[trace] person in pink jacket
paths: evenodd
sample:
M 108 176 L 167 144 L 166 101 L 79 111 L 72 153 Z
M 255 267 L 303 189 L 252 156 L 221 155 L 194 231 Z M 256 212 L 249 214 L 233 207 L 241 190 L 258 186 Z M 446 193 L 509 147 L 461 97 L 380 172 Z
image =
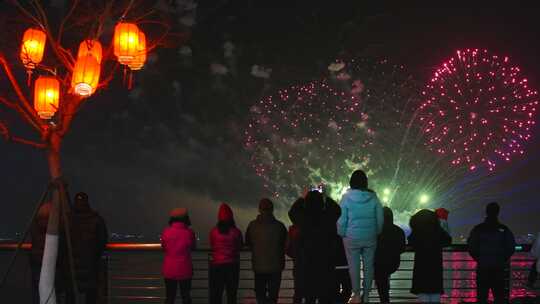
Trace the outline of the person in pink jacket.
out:
M 239 281 L 239 255 L 243 240 L 241 231 L 236 228 L 232 209 L 226 204 L 222 203 L 219 208 L 217 225 L 211 231 L 209 237 L 212 254 L 212 258 L 209 271 L 210 304 L 221 304 L 224 290 L 226 288 L 227 296 L 227 304 L 237 304 L 237 293 Z
M 191 292 L 191 282 L 193 275 L 193 269 L 191 252 L 195 247 L 196 241 L 194 232 L 188 227 L 191 225 L 186 208 L 174 208 L 170 213 L 169 227 L 164 228 L 161 237 L 161 244 L 164 251 L 164 258 L 162 270 L 166 288 L 166 299 L 165 304 L 174 304 L 178 286 L 179 286 L 183 304 L 192 304 L 190 292 Z

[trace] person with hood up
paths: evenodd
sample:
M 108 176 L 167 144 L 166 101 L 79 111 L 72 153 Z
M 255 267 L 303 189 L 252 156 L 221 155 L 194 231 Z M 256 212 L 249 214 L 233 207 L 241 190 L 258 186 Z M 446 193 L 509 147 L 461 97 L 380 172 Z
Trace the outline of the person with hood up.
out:
M 406 239 L 404 231 L 398 226 L 393 223 L 393 211 L 388 207 L 384 207 L 384 224 L 382 232 L 378 237 L 377 246 L 375 256 L 375 280 L 381 304 L 382 303 L 390 303 L 390 298 L 389 294 L 390 286 L 390 277 L 399 267 L 401 259 L 400 256 L 405 250 L 406 244 Z
M 365 173 L 361 170 L 355 170 L 351 176 L 350 181 L 350 188 L 343 196 L 340 203 L 341 209 L 341 215 L 337 224 L 337 232 L 342 237 L 346 252 L 351 280 L 352 288 L 352 293 L 348 303 L 368 303 L 374 274 L 374 259 L 377 242 L 377 237 L 382 231 L 384 221 L 383 216 L 383 208 L 377 196 L 372 190 L 368 189 L 368 179 Z M 363 289 L 363 294 L 361 294 L 360 281 L 360 261 L 363 260 L 363 270 L 364 274 Z
M 71 215 L 70 235 L 71 239 L 77 284 L 79 291 L 85 294 L 87 304 L 93 304 L 97 302 L 98 290 L 98 280 L 101 270 L 101 257 L 106 248 L 108 240 L 108 234 L 106 225 L 104 219 L 94 210 L 90 206 L 87 193 L 81 192 L 75 195 L 74 203 Z
M 193 265 L 191 252 L 195 249 L 196 243 L 195 235 L 189 226 L 191 225 L 187 209 L 185 208 L 174 208 L 170 213 L 169 226 L 164 229 L 161 236 L 161 243 L 164 253 L 164 257 L 162 271 L 164 278 L 166 290 L 166 297 L 165 304 L 174 304 L 178 288 L 179 286 L 183 304 L 192 304 L 191 289 L 193 273 Z
M 413 275 L 411 293 L 416 294 L 422 303 L 440 303 L 440 296 L 444 293 L 443 286 L 443 268 L 442 249 L 451 244 L 451 236 L 442 228 L 435 212 L 427 209 L 422 209 L 412 216 L 410 220 L 411 233 L 408 238 L 408 243 L 412 248 L 415 253 L 414 260 Z
M 334 289 L 335 281 L 336 240 L 336 222 L 340 215 L 340 209 L 336 202 L 326 196 L 321 192 L 317 190 L 313 190 L 306 193 L 305 198 L 300 203 L 294 204 L 289 212 L 289 216 L 298 226 L 300 233 L 298 241 L 298 247 L 295 265 L 302 278 L 303 295 L 306 300 L 306 304 L 315 303 L 318 299 L 318 303 L 332 303 L 336 293 Z
M 227 204 L 223 203 L 219 206 L 218 217 L 218 223 L 211 231 L 209 237 L 212 254 L 212 259 L 210 265 L 209 274 L 210 304 L 221 304 L 224 289 L 226 289 L 228 304 L 237 304 L 237 293 L 239 281 L 240 261 L 240 250 L 242 246 L 243 239 L 241 231 L 236 227 L 232 210 Z
M 264 198 L 259 203 L 259 214 L 256 219 L 250 222 L 245 235 L 246 241 L 246 245 L 251 248 L 252 256 L 252 266 L 254 273 L 256 299 L 258 304 L 277 303 L 280 288 L 282 272 L 285 266 L 285 248 L 287 236 L 287 230 L 284 224 L 276 219 L 273 214 L 273 204 L 270 199 Z
M 477 295 L 477 299 L 478 303 L 487 303 L 489 290 L 491 289 L 494 297 L 494 303 L 507 303 L 509 297 L 505 293 L 505 276 L 507 276 L 509 261 L 515 250 L 515 241 L 514 236 L 508 227 L 500 223 L 498 219 L 498 215 L 500 210 L 498 203 L 493 202 L 486 205 L 486 217 L 484 222 L 475 226 L 471 232 L 467 241 L 470 255 L 477 263 L 476 273 Z

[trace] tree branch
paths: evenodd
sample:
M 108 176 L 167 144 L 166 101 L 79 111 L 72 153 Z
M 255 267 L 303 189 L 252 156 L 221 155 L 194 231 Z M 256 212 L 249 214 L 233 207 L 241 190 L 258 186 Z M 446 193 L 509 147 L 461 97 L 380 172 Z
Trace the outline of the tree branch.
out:
M 2 65 L 7 76 L 18 98 L 19 102 L 14 104 L 18 105 L 14 108 L 21 114 L 23 119 L 24 119 L 39 132 L 41 133 L 42 130 L 41 125 L 41 121 L 35 112 L 30 103 L 24 94 L 13 74 L 11 68 L 8 63 L 3 54 L 0 51 L 0 64 Z
M 54 52 L 56 56 L 68 71 L 72 73 L 75 62 L 70 60 L 66 55 L 59 50 L 59 45 L 53 35 L 47 19 L 47 17 L 39 1 L 34 1 L 35 7 L 38 12 L 43 19 L 43 26 L 49 42 L 51 46 L 50 46 Z
M 24 15 L 33 21 L 34 23 L 42 28 L 43 28 L 43 25 L 41 21 L 39 20 L 26 9 L 16 0 L 11 0 L 11 1 L 23 14 Z
M 36 142 L 18 137 L 12 136 L 7 139 L 11 141 L 11 142 L 28 145 L 38 149 L 45 149 L 49 146 L 47 144 L 39 142 Z
M 61 45 L 62 35 L 63 35 L 64 27 L 66 23 L 74 12 L 77 7 L 79 3 L 79 0 L 74 0 L 72 5 L 69 11 L 66 15 L 62 20 L 61 25 L 60 23 L 59 30 L 57 36 L 57 44 L 60 45 Z
M 37 142 L 10 135 L 9 130 L 7 126 L 4 122 L 0 121 L 0 136 L 4 138 L 4 140 L 16 143 L 28 145 L 38 149 L 45 149 L 47 148 L 47 144 L 41 142 Z
M 79 96 L 71 94 L 65 94 L 64 105 L 61 109 L 61 111 L 59 114 L 59 125 L 57 130 L 58 134 L 62 137 L 66 134 L 69 129 L 72 122 L 83 100 L 84 99 Z

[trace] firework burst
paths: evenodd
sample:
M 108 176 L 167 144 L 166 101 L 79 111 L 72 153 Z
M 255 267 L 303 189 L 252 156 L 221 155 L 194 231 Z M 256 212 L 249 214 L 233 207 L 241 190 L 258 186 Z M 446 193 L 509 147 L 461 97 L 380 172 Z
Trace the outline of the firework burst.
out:
M 360 168 L 367 172 L 370 179 L 370 187 L 376 191 L 383 202 L 396 210 L 407 211 L 414 210 L 421 205 L 430 205 L 451 179 L 447 176 L 454 173 L 441 167 L 443 163 L 437 160 L 435 155 L 426 150 L 422 142 L 422 132 L 414 123 L 420 101 L 417 87 L 402 66 L 389 64 L 386 60 L 364 59 L 333 63 L 329 68 L 331 74 L 328 79 L 280 90 L 262 99 L 251 108 L 252 118 L 245 133 L 245 146 L 251 154 L 252 163 L 258 175 L 264 179 L 268 188 L 285 204 L 291 203 L 307 186 L 323 183 L 329 186 L 331 196 L 337 200 L 347 188 L 350 174 Z
M 524 145 L 531 137 L 538 101 L 538 92 L 529 87 L 527 79 L 522 76 L 520 68 L 511 64 L 508 57 L 493 55 L 486 50 L 468 49 L 456 52 L 456 56 L 443 63 L 426 86 L 423 92 L 424 101 L 420 108 L 420 118 L 425 136 L 425 143 L 429 149 L 438 153 L 443 157 L 448 158 L 454 167 L 467 167 L 472 170 L 485 165 L 491 172 L 500 161 L 510 161 L 513 156 L 525 154 Z

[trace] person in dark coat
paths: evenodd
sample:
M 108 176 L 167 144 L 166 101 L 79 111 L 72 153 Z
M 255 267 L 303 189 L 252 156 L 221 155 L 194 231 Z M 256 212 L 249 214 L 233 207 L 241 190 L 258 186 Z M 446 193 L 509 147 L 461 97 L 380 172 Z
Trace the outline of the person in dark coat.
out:
M 284 224 L 276 219 L 273 214 L 273 204 L 271 200 L 264 198 L 259 203 L 259 214 L 256 219 L 250 222 L 245 235 L 246 239 L 246 245 L 251 248 L 252 256 L 252 267 L 255 274 L 255 287 L 256 299 L 258 304 L 277 303 L 280 288 L 282 271 L 285 265 L 285 248 L 287 236 L 287 230 Z
M 293 205 L 289 213 L 290 218 L 298 224 L 300 233 L 298 250 L 296 260 L 297 266 L 303 278 L 303 292 L 306 299 L 306 303 L 314 303 L 318 299 L 319 303 L 332 303 L 334 297 L 336 246 L 336 237 L 337 232 L 336 223 L 340 215 L 340 209 L 336 202 L 326 197 L 320 191 L 309 191 L 306 196 L 303 204 Z
M 73 207 L 71 214 L 71 239 L 77 284 L 79 291 L 85 295 L 87 304 L 93 304 L 97 302 L 98 278 L 101 264 L 100 261 L 108 240 L 107 228 L 104 219 L 95 211 L 91 209 L 88 199 L 88 195 L 82 192 L 76 194 Z
M 514 236 L 508 227 L 502 224 L 498 220 L 498 216 L 500 208 L 496 202 L 492 202 L 487 205 L 486 210 L 486 218 L 484 222 L 474 227 L 469 236 L 468 241 L 469 252 L 471 256 L 477 263 L 476 275 L 477 291 L 477 299 L 478 303 L 487 303 L 489 290 L 492 290 L 495 303 L 505 303 L 509 300 L 505 294 L 505 288 L 504 281 L 508 271 L 509 261 L 515 250 L 515 241 Z
M 425 303 L 440 303 L 440 295 L 444 293 L 443 286 L 443 269 L 442 248 L 450 245 L 452 240 L 450 235 L 442 228 L 435 213 L 432 210 L 422 209 L 412 216 L 410 221 L 411 233 L 408 238 L 408 242 L 415 253 L 411 293 L 418 295 L 419 301 Z
M 389 295 L 390 285 L 390 275 L 398 269 L 401 261 L 400 255 L 404 252 L 406 244 L 404 231 L 399 227 L 393 223 L 393 211 L 388 207 L 383 207 L 384 217 L 384 224 L 382 232 L 378 237 L 377 243 L 377 247 L 375 255 L 375 280 L 381 303 L 389 303 L 390 299 Z
M 303 285 L 303 279 L 302 272 L 299 266 L 296 259 L 298 251 L 300 234 L 300 230 L 298 224 L 295 219 L 291 218 L 292 225 L 289 227 L 287 240 L 286 247 L 286 255 L 292 259 L 293 265 L 293 272 L 292 270 L 294 287 L 293 302 L 295 304 L 302 303 L 304 298 Z M 304 204 L 304 198 L 300 198 L 294 202 L 291 208 L 292 209 L 296 208 Z

